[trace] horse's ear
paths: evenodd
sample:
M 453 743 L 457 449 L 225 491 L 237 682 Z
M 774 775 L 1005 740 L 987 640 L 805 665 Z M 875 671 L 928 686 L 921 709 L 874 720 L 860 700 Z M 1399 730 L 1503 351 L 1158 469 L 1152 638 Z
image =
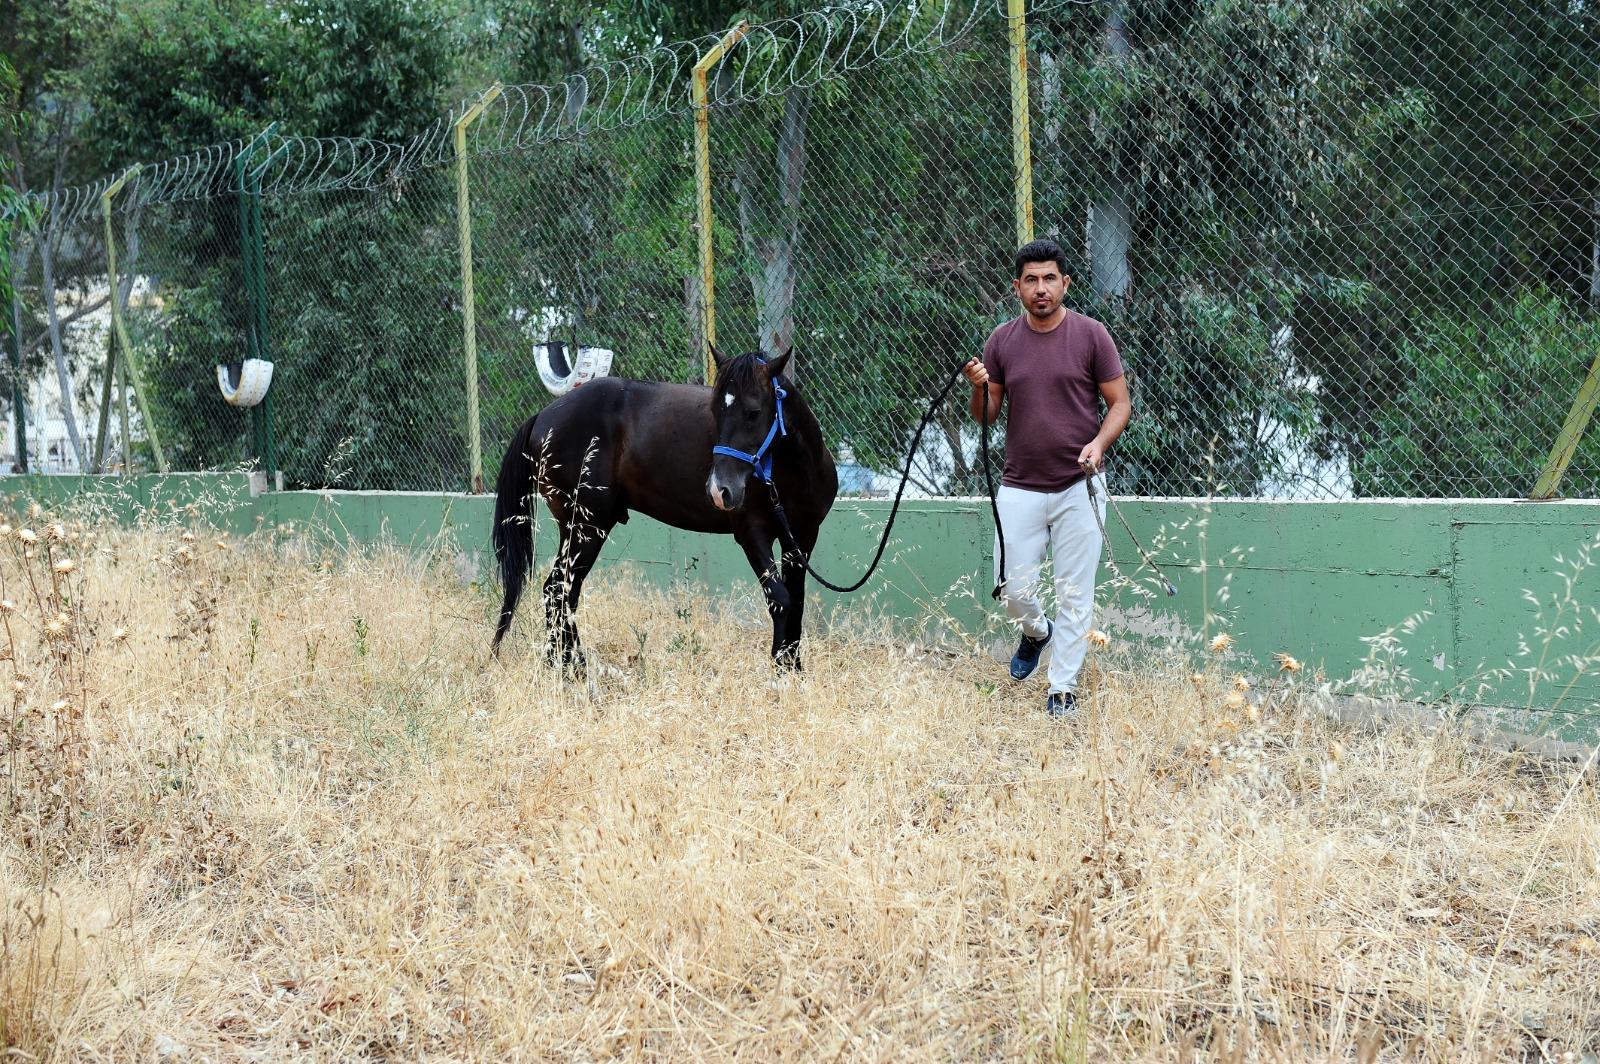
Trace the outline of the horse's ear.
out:
M 775 379 L 782 375 L 791 355 L 791 351 L 786 351 L 767 360 L 766 365 L 766 370 L 769 377 Z
M 708 342 L 708 349 L 712 357 L 715 366 L 719 375 L 723 371 L 730 360 L 723 357 L 717 350 L 714 344 Z

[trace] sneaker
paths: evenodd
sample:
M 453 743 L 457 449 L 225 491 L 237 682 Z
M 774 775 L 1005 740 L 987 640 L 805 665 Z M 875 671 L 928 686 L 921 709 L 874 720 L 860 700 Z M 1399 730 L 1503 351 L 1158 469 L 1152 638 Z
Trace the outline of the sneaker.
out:
M 1047 619 L 1047 633 L 1042 637 L 1033 637 L 1023 634 L 1015 654 L 1010 664 L 1010 674 L 1014 680 L 1020 681 L 1026 679 L 1037 667 L 1043 649 L 1053 634 L 1053 626 Z
M 1053 720 L 1060 720 L 1069 721 L 1075 719 L 1077 715 L 1075 693 L 1070 691 L 1063 692 L 1050 692 L 1047 697 L 1046 706 L 1046 714 Z

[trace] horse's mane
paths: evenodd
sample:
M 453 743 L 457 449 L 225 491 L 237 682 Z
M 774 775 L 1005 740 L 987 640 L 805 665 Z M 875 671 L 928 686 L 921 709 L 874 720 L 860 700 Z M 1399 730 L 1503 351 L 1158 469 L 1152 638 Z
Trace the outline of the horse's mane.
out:
M 756 380 L 758 369 L 762 364 L 763 358 L 760 352 L 752 351 L 735 357 L 724 363 L 717 376 L 715 387 L 718 392 L 725 390 L 741 393 L 752 386 Z

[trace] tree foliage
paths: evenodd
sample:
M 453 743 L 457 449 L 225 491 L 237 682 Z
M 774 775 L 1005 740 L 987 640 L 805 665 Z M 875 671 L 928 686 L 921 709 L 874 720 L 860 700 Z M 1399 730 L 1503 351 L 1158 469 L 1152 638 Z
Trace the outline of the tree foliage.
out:
M 1600 15 L 1592 4 L 1501 0 L 1449 9 L 1415 0 L 1288 0 L 1274 2 L 1040 4 L 1030 17 L 1036 230 L 1058 236 L 1073 254 L 1073 305 L 1108 322 L 1131 374 L 1137 417 L 1117 452 L 1121 488 L 1147 493 L 1520 494 L 1528 489 L 1593 352 L 1600 291 Z M 0 8 L 26 130 L 8 133 L 7 163 L 15 192 L 46 188 L 58 168 L 72 181 L 262 130 L 403 142 L 493 80 L 571 85 L 573 112 L 543 143 L 473 158 L 472 197 L 485 453 L 491 460 L 513 425 L 548 400 L 533 371 L 531 345 L 556 338 L 615 349 L 619 373 L 691 381 L 701 373 L 691 116 L 679 108 L 642 123 L 602 122 L 583 108 L 607 87 L 571 76 L 659 44 L 804 11 L 803 5 L 343 0 L 50 0 Z M 836 447 L 880 471 L 899 462 L 921 408 L 951 366 L 1007 314 L 1012 215 L 1010 119 L 1002 21 L 985 11 L 971 32 L 936 48 L 712 110 L 719 342 L 729 350 L 785 343 Z M 279 448 L 292 481 L 431 488 L 465 483 L 454 175 L 436 166 L 387 175 L 378 189 L 270 197 L 265 209 Z M 243 415 L 219 404 L 209 373 L 245 346 L 237 194 L 219 187 L 210 198 L 159 205 L 141 220 L 141 271 L 161 296 L 135 313 L 163 429 L 179 462 L 216 465 L 246 457 Z M 917 472 L 929 491 L 973 490 L 976 428 L 952 406 Z M 88 228 L 63 241 L 59 274 L 90 284 L 104 253 Z M 801 72 L 831 41 L 814 18 L 791 66 Z M 1586 444 L 1568 486 L 1592 493 L 1600 473 Z M 913 31 L 939 7 L 904 8 Z

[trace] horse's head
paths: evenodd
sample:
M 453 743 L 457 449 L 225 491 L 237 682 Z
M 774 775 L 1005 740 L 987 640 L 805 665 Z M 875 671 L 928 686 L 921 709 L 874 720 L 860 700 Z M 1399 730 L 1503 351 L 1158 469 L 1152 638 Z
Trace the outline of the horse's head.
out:
M 719 510 L 736 511 L 743 506 L 750 479 L 770 475 L 771 450 L 786 430 L 780 419 L 782 390 L 779 381 L 790 354 L 785 353 L 766 360 L 758 351 L 725 359 L 712 350 L 718 370 L 712 400 L 715 447 L 706 489 L 712 502 Z

